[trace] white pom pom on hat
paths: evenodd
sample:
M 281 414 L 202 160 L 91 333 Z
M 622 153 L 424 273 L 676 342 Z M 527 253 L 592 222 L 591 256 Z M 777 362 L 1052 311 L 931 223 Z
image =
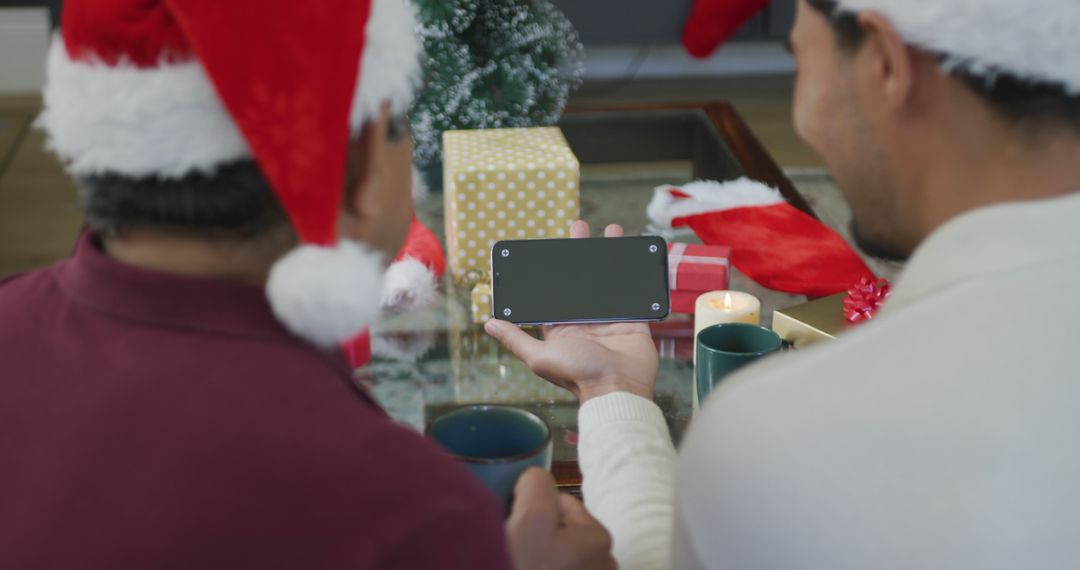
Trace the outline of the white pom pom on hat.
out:
M 378 295 L 383 283 L 382 257 L 363 245 L 343 238 L 333 247 L 302 245 L 295 248 L 282 258 L 272 267 L 266 287 L 268 297 L 277 318 L 296 334 L 323 348 L 329 348 L 354 335 L 363 327 L 373 322 L 379 310 Z
M 347 140 L 388 101 L 396 114 L 407 110 L 419 73 L 420 42 L 416 36 L 414 8 L 408 0 L 319 0 L 318 7 L 293 0 L 264 0 L 255 11 L 250 4 L 209 0 L 66 0 L 62 30 L 50 49 L 42 113 L 37 124 L 46 131 L 48 143 L 74 175 L 112 174 L 139 177 L 178 178 L 193 173 L 213 173 L 219 165 L 254 157 L 302 243 L 272 267 L 266 295 L 280 322 L 297 335 L 320 347 L 329 347 L 352 336 L 374 320 L 379 307 L 384 257 L 363 245 L 339 239 L 337 227 L 343 196 Z

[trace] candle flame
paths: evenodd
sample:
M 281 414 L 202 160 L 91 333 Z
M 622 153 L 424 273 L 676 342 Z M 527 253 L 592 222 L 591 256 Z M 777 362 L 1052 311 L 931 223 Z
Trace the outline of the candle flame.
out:
M 722 299 L 715 296 L 708 298 L 706 302 L 708 306 L 727 312 L 733 312 L 735 303 L 733 298 L 730 292 L 725 292 Z

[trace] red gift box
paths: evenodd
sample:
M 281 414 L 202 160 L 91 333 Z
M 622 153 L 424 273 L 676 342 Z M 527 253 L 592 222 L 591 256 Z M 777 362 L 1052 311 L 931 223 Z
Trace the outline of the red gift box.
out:
M 650 323 L 650 330 L 654 343 L 661 358 L 681 360 L 689 360 L 693 359 L 694 343 L 694 319 L 676 316 L 661 322 Z
M 725 290 L 729 288 L 729 269 L 731 248 L 726 246 L 696 245 L 681 243 L 669 244 L 668 262 L 669 272 L 668 279 L 671 292 L 671 312 L 693 314 L 697 297 L 707 292 L 717 290 Z

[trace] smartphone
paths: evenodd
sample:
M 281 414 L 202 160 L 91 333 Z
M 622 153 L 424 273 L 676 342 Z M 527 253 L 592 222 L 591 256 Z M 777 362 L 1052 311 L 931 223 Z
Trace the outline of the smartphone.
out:
M 659 321 L 669 315 L 669 298 L 666 243 L 660 236 L 566 239 L 510 240 L 495 242 L 491 254 L 491 272 L 493 284 L 492 308 L 495 317 L 519 324 L 595 323 L 629 321 Z

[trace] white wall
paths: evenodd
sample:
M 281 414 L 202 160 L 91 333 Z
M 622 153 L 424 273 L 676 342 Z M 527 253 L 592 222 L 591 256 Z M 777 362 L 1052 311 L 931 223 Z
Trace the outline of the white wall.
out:
M 588 79 L 630 79 L 630 75 L 639 79 L 679 78 L 684 77 L 707 77 L 732 75 L 781 74 L 794 72 L 794 62 L 780 41 L 756 41 L 752 42 L 729 42 L 706 59 L 698 60 L 691 57 L 681 45 L 654 45 L 646 47 L 630 46 L 594 46 L 586 48 L 584 76 Z
M 50 33 L 50 29 L 47 8 L 0 8 L 0 93 L 30 93 L 39 92 L 44 82 L 44 67 Z
M 585 77 L 589 79 L 622 79 L 632 72 L 636 78 L 665 78 L 788 73 L 794 71 L 794 63 L 779 41 L 760 42 L 729 42 L 706 60 L 693 60 L 680 45 L 652 45 L 645 52 L 637 46 L 591 46 L 587 49 Z M 39 92 L 44 82 L 44 63 L 50 34 L 47 9 L 42 8 L 0 8 L 0 93 L 24 93 Z

